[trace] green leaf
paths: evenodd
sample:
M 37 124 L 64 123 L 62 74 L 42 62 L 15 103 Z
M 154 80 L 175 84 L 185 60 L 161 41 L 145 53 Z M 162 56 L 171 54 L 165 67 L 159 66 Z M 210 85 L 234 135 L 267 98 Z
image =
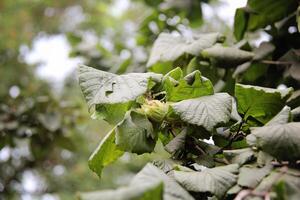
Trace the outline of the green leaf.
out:
M 153 130 L 152 124 L 145 115 L 132 111 L 130 112 L 126 113 L 124 120 L 118 124 L 115 130 L 116 134 L 116 144 L 118 148 L 124 151 L 140 154 L 145 153 L 152 152 L 155 146 L 157 137 Z
M 285 124 L 288 123 L 291 117 L 291 108 L 287 106 L 285 106 L 281 111 L 266 124 L 266 126 L 281 124 Z
M 160 160 L 155 160 L 150 163 L 152 164 L 163 172 L 166 173 L 170 172 L 174 167 L 174 165 L 177 163 L 173 160 L 169 159 L 158 159 Z
M 259 184 L 262 179 L 270 173 L 273 167 L 271 166 L 273 165 L 267 165 L 262 168 L 253 167 L 249 166 L 243 166 L 240 170 L 238 178 L 238 185 L 249 188 L 254 188 Z
M 257 162 L 258 166 L 264 166 L 270 163 L 270 162 L 276 158 L 273 157 L 267 153 L 263 151 L 259 151 L 257 154 Z
M 299 195 L 300 182 L 299 175 L 289 174 L 290 169 L 289 168 L 286 172 L 282 171 L 281 172 L 273 171 L 270 175 L 263 179 L 259 185 L 255 188 L 254 192 L 267 192 L 271 189 L 275 187 L 279 183 L 284 182 L 285 184 L 286 190 L 285 194 L 287 198 L 285 199 L 294 200 L 298 200 L 300 193 Z M 278 192 L 278 189 L 275 188 L 275 191 Z
M 199 62 L 197 58 L 198 57 L 195 57 L 191 59 L 186 68 L 186 72 L 187 74 L 191 73 L 196 70 L 199 64 L 197 63 Z
M 114 129 L 104 137 L 100 143 L 97 148 L 90 157 L 88 163 L 89 166 L 91 170 L 95 172 L 99 177 L 101 177 L 101 173 L 103 168 L 109 164 L 115 161 L 120 157 L 122 156 L 124 152 L 118 149 L 115 143 L 115 129 Z
M 133 103 L 131 100 L 130 102 L 122 103 L 110 104 L 106 104 L 96 105 L 95 110 L 91 117 L 94 119 L 100 119 L 105 120 L 110 123 L 112 124 L 116 124 L 122 120 L 125 114 L 131 107 Z
M 248 85 L 236 84 L 235 89 L 235 97 L 237 98 L 238 108 L 238 112 L 243 115 L 244 120 L 248 120 L 250 116 L 254 118 L 261 123 L 264 124 L 274 117 L 284 106 L 286 100 L 290 95 L 293 89 L 291 88 L 286 89 L 282 90 L 267 88 L 255 86 Z
M 291 111 L 291 114 L 294 120 L 297 121 L 295 119 L 299 118 L 300 116 L 300 106 L 296 108 Z
M 200 97 L 213 94 L 214 92 L 212 83 L 206 78 L 201 76 L 201 75 L 200 71 L 195 71 L 182 78 L 182 72 L 180 68 L 175 69 L 165 76 L 163 83 L 163 88 L 166 92 L 166 97 L 167 101 L 177 102 L 182 100 Z M 174 78 L 171 76 L 174 76 L 173 72 L 178 74 L 179 72 L 181 75 Z
M 159 182 L 153 183 L 142 183 L 142 182 L 138 184 L 132 184 L 126 187 L 122 187 L 115 190 L 105 190 L 92 192 L 82 193 L 79 194 L 79 199 L 82 200 L 152 200 L 156 199 L 159 200 L 163 200 L 162 193 L 163 195 L 163 184 Z
M 248 12 L 245 11 L 245 8 L 240 8 L 236 9 L 234 20 L 234 34 L 235 38 L 239 41 L 244 38 L 244 34 L 247 28 L 248 19 L 249 15 Z
M 211 156 L 217 154 L 219 151 L 220 153 L 220 148 L 218 146 L 211 144 L 208 143 L 200 139 L 199 139 L 195 141 L 197 144 L 206 154 Z
M 247 6 L 251 12 L 249 18 L 248 25 L 247 29 L 251 31 L 257 30 L 259 28 L 263 28 L 274 23 L 275 22 L 280 20 L 292 13 L 297 10 L 297 1 L 293 0 L 275 0 L 277 1 L 269 0 L 263 0 L 265 1 L 257 0 L 248 0 Z
M 237 110 L 237 103 L 234 97 L 232 97 L 232 106 L 231 115 L 231 119 L 232 119 L 236 121 L 241 121 L 242 119 Z
M 297 185 L 294 185 L 285 181 L 280 181 L 273 185 L 273 189 L 275 193 L 276 191 L 276 198 L 281 200 L 298 200 L 300 196 L 300 192 L 298 187 L 297 189 Z
M 214 45 L 217 41 L 221 39 L 221 35 L 217 33 L 212 33 L 206 34 L 196 35 L 192 38 L 185 38 L 181 36 L 176 37 L 171 34 L 167 33 L 161 33 L 158 37 L 153 46 L 147 65 L 149 67 L 159 62 L 163 62 L 174 61 L 184 54 L 186 53 L 191 55 L 198 56 L 202 50 L 203 50 Z
M 158 181 L 162 181 L 164 184 L 164 190 L 163 199 L 166 200 L 193 200 L 194 198 L 183 188 L 174 180 L 168 176 L 159 169 L 153 165 L 152 164 L 148 164 L 132 179 L 132 184 L 141 183 L 145 182 L 143 183 Z
M 171 106 L 176 114 L 184 121 L 190 124 L 195 124 L 193 125 L 201 126 L 207 130 L 212 131 L 217 125 L 226 123 L 230 120 L 231 114 L 232 104 L 232 100 L 231 96 L 226 93 L 218 93 L 208 96 L 203 96 L 198 98 L 185 100 L 181 101 L 177 103 L 171 104 Z
M 168 152 L 173 155 L 177 152 L 184 149 L 186 140 L 187 130 L 186 128 L 184 129 L 174 138 L 165 146 L 165 150 Z
M 254 52 L 255 56 L 254 56 L 253 60 L 257 61 L 262 59 L 266 57 L 272 53 L 275 49 L 275 47 L 272 43 L 266 42 L 262 42 L 259 47 L 254 50 Z
M 300 106 L 300 90 L 297 90 L 293 92 L 293 93 L 287 101 L 287 105 L 291 107 L 291 108 L 295 108 L 299 106 Z
M 212 168 L 210 169 L 208 168 L 200 172 L 190 172 L 174 171 L 174 178 L 184 187 L 189 191 L 205 193 L 208 192 L 216 196 L 221 199 L 226 194 L 227 190 L 231 188 L 236 182 L 237 177 L 234 173 L 238 173 L 238 165 L 234 164 L 225 166 Z
M 286 70 L 284 75 L 286 76 L 290 76 L 294 79 L 298 81 L 300 81 L 300 50 L 298 49 L 291 49 L 279 59 L 281 61 L 290 63 L 290 66 L 286 68 Z
M 162 75 L 153 73 L 133 73 L 122 75 L 117 75 L 107 72 L 102 71 L 89 67 L 81 65 L 79 68 L 79 83 L 90 110 L 96 106 L 100 106 L 104 105 L 106 109 L 108 105 L 121 105 L 122 108 L 124 104 L 133 101 L 138 97 L 146 92 L 148 88 L 149 81 L 152 80 L 156 82 L 160 82 L 162 78 Z M 105 119 L 109 119 L 108 115 L 111 113 L 106 112 L 102 115 L 107 117 Z M 123 110 L 120 114 L 124 114 Z
M 253 129 L 251 134 L 247 136 L 247 141 L 249 145 L 256 146 L 266 152 L 278 159 L 283 160 L 289 160 L 294 161 L 300 159 L 300 122 L 292 122 L 292 123 L 272 125 L 268 126 L 261 127 Z
M 253 160 L 254 157 L 254 153 L 252 149 L 250 148 L 242 148 L 244 149 L 228 150 L 224 150 L 223 153 L 226 159 L 231 163 L 235 163 L 241 165 L 242 165 L 249 162 Z
M 246 51 L 238 49 L 239 48 L 229 47 L 224 47 L 219 44 L 217 44 L 213 46 L 202 51 L 201 54 L 204 58 L 208 58 L 213 63 L 218 66 L 223 67 L 234 67 L 250 60 L 254 57 L 254 53 Z
M 236 185 L 234 186 L 227 191 L 226 196 L 230 196 L 234 195 L 234 196 L 242 190 L 242 187 L 238 186 L 240 185 Z

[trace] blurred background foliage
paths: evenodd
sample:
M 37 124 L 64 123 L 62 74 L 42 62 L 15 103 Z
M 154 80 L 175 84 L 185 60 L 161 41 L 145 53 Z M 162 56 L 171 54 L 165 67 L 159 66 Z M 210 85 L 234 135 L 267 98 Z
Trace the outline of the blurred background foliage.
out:
M 54 36 L 66 38 L 70 46 L 70 57 L 76 58 L 84 64 L 115 73 L 140 72 L 146 71 L 146 64 L 150 50 L 159 33 L 165 31 L 177 35 L 189 36 L 194 33 L 219 31 L 227 37 L 226 43 L 247 50 L 251 50 L 257 47 L 262 38 L 271 41 L 277 49 L 267 58 L 273 60 L 284 59 L 293 54 L 295 64 L 299 63 L 298 51 L 287 53 L 292 49 L 299 48 L 300 42 L 295 19 L 296 1 L 290 0 L 291 4 L 289 10 L 270 21 L 258 21 L 260 24 L 239 27 L 240 25 L 253 23 L 252 12 L 247 8 L 257 5 L 254 1 L 240 11 L 240 15 L 236 15 L 233 33 L 233 19 L 225 18 L 227 10 L 222 10 L 226 1 L 206 0 L 65 0 L 58 1 L 43 0 L 0 0 L 0 7 L 0 163 L 0 199 L 74 199 L 76 192 L 116 187 L 124 184 L 151 158 L 164 157 L 158 154 L 139 156 L 125 154 L 119 161 L 105 170 L 103 177 L 100 181 L 87 167 L 87 159 L 100 140 L 110 128 L 109 124 L 90 120 L 89 115 L 77 82 L 75 71 L 62 81 L 54 79 L 45 80 L 36 73 L 41 63 L 30 63 L 26 58 L 37 40 Z M 299 88 L 299 70 L 289 74 L 287 68 L 273 63 L 257 63 L 253 62 L 248 64 L 239 78 L 245 83 L 274 87 L 283 84 Z M 224 91 L 230 91 L 234 81 L 232 77 L 234 69 L 225 69 L 204 68 L 200 65 L 203 75 L 208 77 Z M 202 16 L 206 9 L 206 19 Z M 156 152 L 163 152 L 158 148 Z M 62 69 L 67 66 L 58 66 Z M 49 56 L 54 60 L 57 58 Z

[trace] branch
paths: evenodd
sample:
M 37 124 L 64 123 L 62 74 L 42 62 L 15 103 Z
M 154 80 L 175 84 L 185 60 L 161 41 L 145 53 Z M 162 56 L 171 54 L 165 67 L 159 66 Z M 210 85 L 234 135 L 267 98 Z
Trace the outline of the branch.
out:
M 294 62 L 280 61 L 265 60 L 260 61 L 265 64 L 278 65 L 292 65 L 293 63 Z

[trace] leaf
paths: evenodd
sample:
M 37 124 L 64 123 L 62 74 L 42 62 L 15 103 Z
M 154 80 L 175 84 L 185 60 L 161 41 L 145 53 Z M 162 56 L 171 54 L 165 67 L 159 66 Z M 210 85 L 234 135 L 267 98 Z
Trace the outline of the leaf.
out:
M 120 149 L 124 151 L 140 154 L 150 152 L 152 152 L 155 146 L 157 137 L 153 130 L 152 124 L 145 115 L 132 111 L 130 112 L 126 113 L 124 120 L 117 125 L 115 130 L 116 134 L 116 146 Z
M 200 139 L 199 139 L 195 141 L 197 144 L 206 154 L 211 156 L 217 154 L 219 151 L 220 153 L 220 148 L 218 146 L 211 144 L 208 143 Z
M 99 106 L 115 104 L 122 104 L 127 103 L 133 101 L 138 97 L 146 92 L 148 88 L 149 81 L 152 80 L 156 82 L 160 82 L 162 78 L 162 75 L 153 73 L 133 73 L 122 75 L 117 75 L 107 72 L 102 71 L 89 67 L 81 65 L 79 68 L 79 83 L 85 98 L 90 109 Z M 107 111 L 103 116 L 108 115 Z
M 90 157 L 88 162 L 89 168 L 93 171 L 100 177 L 101 177 L 101 173 L 103 168 L 109 164 L 115 161 L 120 157 L 122 156 L 124 152 L 118 149 L 115 143 L 115 129 L 114 129 L 104 137 L 100 143 L 97 148 Z
M 300 106 L 300 90 L 296 90 L 296 92 L 295 90 L 287 101 L 287 105 L 291 107 L 291 108 L 295 108 L 299 106 Z
M 180 68 L 176 68 L 166 75 L 163 82 L 163 88 L 166 92 L 166 97 L 167 101 L 177 102 L 182 100 L 204 96 L 213 94 L 214 92 L 212 83 L 206 78 L 201 76 L 201 75 L 200 71 L 195 71 L 182 78 L 182 72 Z M 180 76 L 177 76 L 176 79 L 170 76 L 174 73 L 180 73 Z
M 263 166 L 269 164 L 273 159 L 274 161 L 274 157 L 273 157 L 267 153 L 263 151 L 259 151 L 257 154 L 257 162 L 258 166 Z
M 300 122 L 292 122 L 292 123 L 273 125 L 261 127 L 253 129 L 251 134 L 247 136 L 247 141 L 249 145 L 256 146 L 266 152 L 278 159 L 283 160 L 289 160 L 294 161 L 300 159 Z
M 277 182 L 279 183 L 273 185 L 273 189 L 276 193 L 277 200 L 278 199 L 285 199 L 294 200 L 298 200 L 300 196 L 300 192 L 297 186 L 291 184 L 284 181 Z
M 231 119 L 232 119 L 236 121 L 241 121 L 242 119 L 237 110 L 237 103 L 234 97 L 232 97 L 232 106 L 231 115 Z
M 185 130 L 184 128 L 180 133 L 165 146 L 165 150 L 171 154 L 174 154 L 179 151 L 183 149 L 184 149 L 185 145 L 186 138 L 187 132 L 186 128 Z
M 184 121 L 190 124 L 195 124 L 193 125 L 201 126 L 207 130 L 210 131 L 219 124 L 226 123 L 230 120 L 231 114 L 232 104 L 232 100 L 231 96 L 226 93 L 218 93 L 208 96 L 203 96 L 198 98 L 185 100 L 181 101 L 177 103 L 171 104 L 171 106 L 176 114 Z
M 242 187 L 238 186 L 240 185 L 236 185 L 234 186 L 227 191 L 226 196 L 229 196 L 234 195 L 234 196 L 242 190 Z
M 147 65 L 149 67 L 159 62 L 163 62 L 174 61 L 184 54 L 186 53 L 191 55 L 198 56 L 201 51 L 215 44 L 221 37 L 221 35 L 217 33 L 212 33 L 206 34 L 196 35 L 192 38 L 187 39 L 182 36 L 175 37 L 171 34 L 167 33 L 161 33 L 156 40 L 151 51 L 149 59 Z
M 234 19 L 234 34 L 235 38 L 239 41 L 244 37 L 244 34 L 247 28 L 248 19 L 249 15 L 248 12 L 245 11 L 245 8 L 238 8 L 237 10 L 236 8 Z
M 265 64 L 258 62 L 262 59 L 268 56 L 274 51 L 275 47 L 273 44 L 266 42 L 262 42 L 258 48 L 254 49 L 253 54 L 254 52 L 254 56 L 252 60 L 244 63 L 238 66 L 235 70 L 232 76 L 234 78 L 236 78 L 242 74 L 244 74 L 243 79 L 244 81 L 253 82 L 257 80 L 260 77 L 265 74 L 268 66 Z
M 234 78 L 236 78 L 240 75 L 247 71 L 251 66 L 251 62 L 249 61 L 247 62 L 246 62 L 236 67 L 236 68 L 232 76 Z
M 208 192 L 216 196 L 221 199 L 226 194 L 227 190 L 231 188 L 236 182 L 237 177 L 234 173 L 238 173 L 238 165 L 234 164 L 225 166 L 212 168 L 210 169 L 208 168 L 200 172 L 190 172 L 174 171 L 174 178 L 189 191 L 205 193 Z
M 273 188 L 271 187 L 276 187 L 277 184 L 281 182 L 284 182 L 288 188 L 288 189 L 287 193 L 286 191 L 287 199 L 292 200 L 297 200 L 299 199 L 299 195 L 300 181 L 299 177 L 289 174 L 289 170 L 286 171 L 288 172 L 281 172 L 273 171 L 272 173 L 262 180 L 260 184 L 255 188 L 254 192 L 264 192 L 268 191 Z
M 243 115 L 244 120 L 248 120 L 250 116 L 254 118 L 261 123 L 264 124 L 274 117 L 284 106 L 286 100 L 290 95 L 293 89 L 289 88 L 282 90 L 274 89 L 248 85 L 236 84 L 235 89 L 235 97 L 237 98 L 238 108 L 238 112 Z
M 151 200 L 155 199 L 159 200 L 163 200 L 162 196 L 163 192 L 163 187 L 162 183 L 158 182 L 154 183 L 141 183 L 133 185 L 130 185 L 126 187 L 122 187 L 115 190 L 105 190 L 92 192 L 82 193 L 79 194 L 79 199 L 82 200 Z
M 272 0 L 263 0 L 265 1 L 257 0 L 248 0 L 247 5 L 247 6 L 251 11 L 248 22 L 248 25 L 247 29 L 251 31 L 257 30 L 259 28 L 263 28 L 274 23 L 274 22 L 278 21 L 292 13 L 297 10 L 297 1 L 293 0 L 276 0 L 275 2 Z
M 158 159 L 160 160 L 155 160 L 150 163 L 152 164 L 163 172 L 167 174 L 169 172 L 173 169 L 175 164 L 177 164 L 173 161 L 175 160 L 167 159 Z
M 193 200 L 194 198 L 184 189 L 174 180 L 168 176 L 152 164 L 147 164 L 133 179 L 131 183 L 135 185 L 137 183 L 144 183 L 156 181 L 162 181 L 164 184 L 164 190 L 163 199 L 166 200 Z
M 287 106 L 285 106 L 281 111 L 266 124 L 266 126 L 281 124 L 285 124 L 288 123 L 291 117 L 291 108 Z
M 291 111 L 291 115 L 292 115 L 294 119 L 300 116 L 300 106 L 298 107 L 297 107 Z
M 237 163 L 235 164 L 243 165 L 253 160 L 254 156 L 254 153 L 252 149 L 250 148 L 245 148 L 241 149 L 229 150 L 224 150 L 223 153 L 225 158 L 231 163 Z
M 198 165 L 210 168 L 215 167 L 215 165 L 216 165 L 213 157 L 209 155 L 205 154 L 201 155 L 194 159 L 194 160 Z
M 286 65 L 282 65 L 286 67 L 285 76 L 289 76 L 298 81 L 300 81 L 300 50 L 298 49 L 290 49 L 286 54 L 279 59 L 281 61 L 289 63 L 290 66 L 288 68 Z
M 240 172 L 238 178 L 238 185 L 249 188 L 254 188 L 259 184 L 262 179 L 270 173 L 273 167 L 271 166 L 273 165 L 267 165 L 262 168 L 253 167 L 247 166 L 242 166 L 244 167 L 240 168 Z
M 131 107 L 133 103 L 132 101 L 124 103 L 108 104 L 96 105 L 95 111 L 92 115 L 91 117 L 94 119 L 102 120 L 106 120 L 108 122 L 112 124 L 116 124 L 122 120 L 125 114 Z
M 275 47 L 272 43 L 266 42 L 262 42 L 259 47 L 254 50 L 254 52 L 255 56 L 254 56 L 253 60 L 257 61 L 262 59 L 266 57 L 272 53 L 275 49 Z
M 202 51 L 201 54 L 204 58 L 206 58 L 210 59 L 213 64 L 214 62 L 217 66 L 224 67 L 234 67 L 250 60 L 254 57 L 254 53 L 242 50 L 232 47 L 224 47 L 219 44 L 217 44 L 213 46 Z

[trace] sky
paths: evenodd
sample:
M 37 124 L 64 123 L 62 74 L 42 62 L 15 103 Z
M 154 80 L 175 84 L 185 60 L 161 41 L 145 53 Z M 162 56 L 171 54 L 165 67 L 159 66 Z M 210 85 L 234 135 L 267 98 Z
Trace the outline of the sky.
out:
M 81 58 L 69 58 L 69 54 L 71 50 L 71 48 L 65 36 L 61 34 L 62 35 L 48 36 L 44 35 L 38 37 L 34 40 L 32 49 L 25 51 L 23 55 L 26 62 L 30 64 L 37 64 L 38 67 L 36 72 L 40 77 L 49 81 L 56 86 L 63 83 L 64 79 L 72 72 L 75 70 L 78 65 L 84 62 Z M 233 26 L 233 21 L 236 8 L 245 6 L 247 1 L 248 0 L 219 0 L 224 4 L 216 9 L 212 9 L 208 4 L 203 4 L 203 16 L 205 20 L 209 20 L 216 15 L 223 19 L 227 22 L 229 26 Z M 130 0 L 116 0 L 112 7 L 112 14 L 116 16 L 120 16 L 125 9 L 129 6 Z M 268 36 L 262 36 L 261 40 L 266 40 Z

